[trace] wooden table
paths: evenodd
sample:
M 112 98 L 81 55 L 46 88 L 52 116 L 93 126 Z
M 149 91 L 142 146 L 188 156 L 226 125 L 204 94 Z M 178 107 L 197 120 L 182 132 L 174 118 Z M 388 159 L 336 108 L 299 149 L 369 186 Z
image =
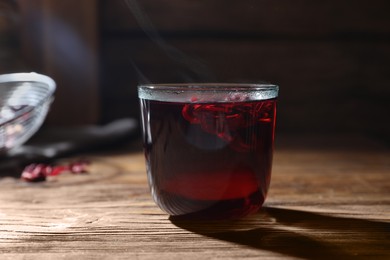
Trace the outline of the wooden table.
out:
M 270 192 L 264 207 L 260 212 L 242 220 L 211 222 L 171 221 L 152 201 L 147 184 L 143 155 L 138 142 L 128 149 L 87 154 L 91 162 L 90 173 L 86 175 L 63 174 L 42 183 L 29 184 L 10 177 L 0 179 L 0 259 L 243 259 L 303 258 L 308 259 L 390 259 L 390 151 L 385 146 L 365 138 L 351 136 L 345 137 L 278 136 L 274 160 L 274 167 Z

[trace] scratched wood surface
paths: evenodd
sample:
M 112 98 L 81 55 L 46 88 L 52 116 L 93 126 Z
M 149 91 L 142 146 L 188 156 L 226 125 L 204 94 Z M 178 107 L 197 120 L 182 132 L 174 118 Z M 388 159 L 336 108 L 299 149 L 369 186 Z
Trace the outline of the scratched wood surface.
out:
M 129 149 L 118 151 L 108 151 L 83 155 L 91 160 L 90 173 L 86 175 L 77 175 L 64 174 L 40 184 L 27 184 L 11 177 L 0 177 L 0 259 L 223 259 L 286 259 L 290 258 L 317 259 L 390 259 L 390 150 L 377 142 L 353 136 L 325 138 L 299 137 L 281 137 L 277 139 L 271 188 L 263 211 L 238 221 L 201 222 L 173 221 L 156 207 L 149 194 L 142 151 L 138 143 L 130 145 Z M 75 159 L 69 158 L 58 163 Z

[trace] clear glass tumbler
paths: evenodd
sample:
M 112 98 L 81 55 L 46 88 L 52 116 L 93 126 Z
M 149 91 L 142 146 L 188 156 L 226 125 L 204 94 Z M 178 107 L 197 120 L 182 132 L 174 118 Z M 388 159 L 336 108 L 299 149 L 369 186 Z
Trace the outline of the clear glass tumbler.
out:
M 259 210 L 265 200 L 270 183 L 273 151 L 276 109 L 276 101 L 278 94 L 278 86 L 265 84 L 158 84 L 142 85 L 138 87 L 141 109 L 144 147 L 148 178 L 152 196 L 159 207 L 172 216 L 206 219 L 239 218 Z

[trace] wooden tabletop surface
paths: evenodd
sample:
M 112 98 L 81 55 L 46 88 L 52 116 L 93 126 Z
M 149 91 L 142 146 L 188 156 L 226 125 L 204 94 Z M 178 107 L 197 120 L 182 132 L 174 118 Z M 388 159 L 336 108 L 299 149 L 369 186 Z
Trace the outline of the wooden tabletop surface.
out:
M 240 220 L 230 221 L 173 221 L 155 205 L 148 190 L 143 154 L 137 142 L 127 149 L 84 154 L 91 162 L 89 174 L 81 175 L 63 174 L 41 183 L 26 183 L 11 177 L 0 177 L 0 259 L 243 259 L 300 259 L 390 259 L 390 151 L 384 145 L 369 139 L 349 135 L 328 137 L 294 136 L 278 136 L 275 152 L 273 172 L 270 191 L 264 207 L 260 212 Z M 65 163 L 79 157 L 75 156 L 58 162 Z

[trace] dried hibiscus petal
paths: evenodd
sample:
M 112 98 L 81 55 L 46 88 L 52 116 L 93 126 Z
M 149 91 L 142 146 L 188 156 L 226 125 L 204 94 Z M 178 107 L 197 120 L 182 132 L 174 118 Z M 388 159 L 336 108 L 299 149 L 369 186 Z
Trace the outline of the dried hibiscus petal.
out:
M 199 125 L 204 132 L 218 136 L 219 138 L 228 143 L 236 150 L 241 151 L 248 151 L 258 143 L 257 136 L 255 132 L 257 128 L 252 126 L 254 132 L 252 133 L 245 132 L 248 127 L 258 124 L 260 122 L 268 123 L 272 121 L 274 110 L 274 101 L 248 102 L 244 102 L 245 98 L 237 95 L 232 97 L 232 102 L 222 103 L 195 103 L 185 104 L 182 110 L 182 117 L 193 125 Z
M 77 162 L 76 162 L 69 164 L 69 170 L 70 172 L 75 174 L 82 173 L 87 173 L 88 171 L 87 167 L 89 164 L 89 162 L 87 161 L 79 161 Z
M 73 162 L 67 165 L 63 165 L 53 166 L 45 164 L 31 164 L 25 167 L 21 175 L 21 179 L 28 182 L 38 182 L 45 181 L 48 176 L 55 176 L 60 174 L 64 172 L 70 172 L 74 174 L 83 173 L 88 173 L 87 167 L 90 162 L 84 161 L 76 161 L 78 162 Z
M 26 181 L 31 182 L 37 182 L 44 181 L 47 179 L 46 178 L 51 171 L 52 170 L 51 166 L 42 164 L 31 164 L 26 167 L 25 168 L 22 173 L 21 178 Z

